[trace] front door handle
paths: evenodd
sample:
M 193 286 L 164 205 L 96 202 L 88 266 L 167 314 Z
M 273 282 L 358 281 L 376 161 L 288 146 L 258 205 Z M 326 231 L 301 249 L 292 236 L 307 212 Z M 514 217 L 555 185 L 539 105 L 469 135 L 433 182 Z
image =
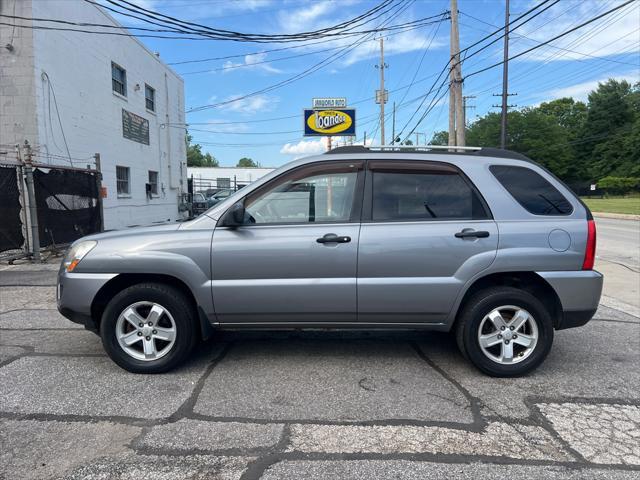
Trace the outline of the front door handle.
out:
M 352 239 L 348 236 L 339 236 L 335 234 L 331 233 L 327 233 L 322 237 L 316 239 L 317 243 L 349 243 Z
M 489 232 L 487 231 L 482 231 L 468 230 L 466 229 L 462 231 L 455 233 L 455 237 L 458 238 L 486 238 L 490 236 Z

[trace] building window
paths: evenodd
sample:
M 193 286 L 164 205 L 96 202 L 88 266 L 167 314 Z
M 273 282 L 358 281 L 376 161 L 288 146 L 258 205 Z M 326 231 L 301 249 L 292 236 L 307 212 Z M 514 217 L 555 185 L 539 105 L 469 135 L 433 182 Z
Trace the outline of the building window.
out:
M 123 96 L 127 96 L 126 71 L 118 65 L 112 62 L 111 64 L 112 68 L 112 90 L 117 93 Z
M 147 110 L 155 112 L 155 89 L 146 84 L 145 85 L 145 100 L 146 108 Z
M 231 187 L 231 182 L 230 178 L 220 177 L 219 176 L 216 180 L 216 187 L 219 189 L 230 189 Z
M 150 194 L 155 195 L 159 194 L 158 193 L 158 172 L 156 171 L 148 171 L 148 182 L 150 186 L 150 191 L 149 189 Z
M 117 195 L 130 195 L 130 168 L 128 167 L 116 166 L 117 188 Z

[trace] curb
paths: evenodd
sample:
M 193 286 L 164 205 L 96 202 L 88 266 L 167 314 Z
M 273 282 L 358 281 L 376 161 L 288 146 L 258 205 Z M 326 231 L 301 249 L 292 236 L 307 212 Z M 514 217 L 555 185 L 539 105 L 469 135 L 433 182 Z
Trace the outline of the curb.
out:
M 592 215 L 595 217 L 615 219 L 629 220 L 633 220 L 640 221 L 640 215 L 630 214 L 623 214 L 603 212 L 592 212 Z

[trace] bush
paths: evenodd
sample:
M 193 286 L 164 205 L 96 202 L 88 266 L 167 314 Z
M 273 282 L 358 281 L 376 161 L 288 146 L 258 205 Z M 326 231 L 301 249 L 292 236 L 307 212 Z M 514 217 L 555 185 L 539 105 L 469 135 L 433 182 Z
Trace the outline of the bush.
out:
M 640 189 L 640 178 L 636 177 L 619 177 L 607 176 L 598 181 L 597 185 L 598 189 L 605 190 L 608 194 L 621 195 L 625 194 L 631 191 Z

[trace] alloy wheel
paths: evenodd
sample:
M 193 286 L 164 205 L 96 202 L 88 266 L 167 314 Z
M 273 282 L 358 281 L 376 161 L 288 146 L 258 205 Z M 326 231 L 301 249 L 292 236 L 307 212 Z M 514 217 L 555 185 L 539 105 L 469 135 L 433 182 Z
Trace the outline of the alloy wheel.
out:
M 493 309 L 484 317 L 479 326 L 478 333 L 478 339 L 479 345 L 484 355 L 496 363 L 503 365 L 515 364 L 521 362 L 530 356 L 535 349 L 539 338 L 538 326 L 533 316 L 525 309 L 511 305 L 505 305 Z
M 123 310 L 116 321 L 116 337 L 120 346 L 129 356 L 142 361 L 151 361 L 160 359 L 170 352 L 175 342 L 176 336 L 176 324 L 170 312 L 164 307 L 156 303 L 147 301 L 141 301 L 130 305 Z

